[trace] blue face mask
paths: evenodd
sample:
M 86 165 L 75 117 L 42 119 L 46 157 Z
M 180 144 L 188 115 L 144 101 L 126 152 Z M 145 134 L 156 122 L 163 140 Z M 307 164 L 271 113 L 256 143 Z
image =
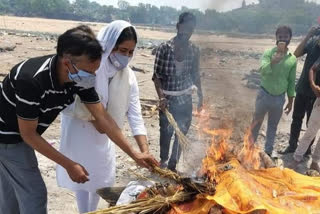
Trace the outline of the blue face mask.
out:
M 118 70 L 122 70 L 127 67 L 129 63 L 132 58 L 132 57 L 125 56 L 119 53 L 112 53 L 109 57 L 109 58 L 111 62 Z
M 96 77 L 95 75 L 85 71 L 78 69 L 73 63 L 72 65 L 77 72 L 77 73 L 74 74 L 69 71 L 68 76 L 70 80 L 76 83 L 76 86 L 81 87 L 87 89 L 91 88 L 95 86 L 95 81 Z

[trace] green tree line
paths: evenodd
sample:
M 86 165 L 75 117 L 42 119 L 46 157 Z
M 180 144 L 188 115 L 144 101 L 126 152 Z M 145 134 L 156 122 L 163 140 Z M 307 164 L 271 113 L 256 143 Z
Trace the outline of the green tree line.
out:
M 87 21 L 108 22 L 118 19 L 122 19 L 130 21 L 135 24 L 160 25 L 170 25 L 174 26 L 180 13 L 184 11 L 191 11 L 197 16 L 199 29 L 216 31 L 221 32 L 262 33 L 272 33 L 277 25 L 285 24 L 290 25 L 296 35 L 303 34 L 307 31 L 310 26 L 315 25 L 320 14 L 320 6 L 314 3 L 301 0 L 260 0 L 258 4 L 247 5 L 244 0 L 241 8 L 226 12 L 219 12 L 213 9 L 209 9 L 204 11 L 183 7 L 179 10 L 166 6 L 157 7 L 150 4 L 140 4 L 136 6 L 132 6 L 126 0 L 119 0 L 117 7 L 102 5 L 92 1 L 86 0 L 76 0 L 71 2 L 68 0 L 0 0 L 0 14 L 6 14 L 20 16 L 40 17 L 62 19 Z

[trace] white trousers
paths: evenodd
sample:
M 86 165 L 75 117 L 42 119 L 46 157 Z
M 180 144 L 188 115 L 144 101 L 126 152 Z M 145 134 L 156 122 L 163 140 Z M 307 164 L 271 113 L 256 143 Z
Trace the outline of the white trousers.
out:
M 312 112 L 308 123 L 308 127 L 304 135 L 300 141 L 298 146 L 293 156 L 295 160 L 299 162 L 303 160 L 303 157 L 312 141 L 316 136 L 318 131 L 320 128 L 320 98 L 317 98 L 314 104 Z M 313 154 L 312 155 L 312 161 L 315 162 L 319 162 L 320 160 L 320 138 L 317 143 Z
M 79 190 L 75 192 L 76 194 L 77 203 L 79 212 L 80 214 L 89 212 L 94 211 L 97 209 L 98 203 L 100 198 L 98 194 L 94 192 L 89 192 L 81 190 Z

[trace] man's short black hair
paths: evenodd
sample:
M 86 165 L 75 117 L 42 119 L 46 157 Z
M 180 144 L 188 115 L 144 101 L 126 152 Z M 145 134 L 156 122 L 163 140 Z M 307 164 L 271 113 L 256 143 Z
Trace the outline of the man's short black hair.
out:
M 65 54 L 69 54 L 72 56 L 79 56 L 86 55 L 90 60 L 94 61 L 100 59 L 102 54 L 102 48 L 100 44 L 96 38 L 94 33 L 93 32 L 88 26 L 84 25 L 79 26 L 71 29 L 66 31 L 66 32 L 59 36 L 58 40 L 57 49 L 57 53 L 60 57 L 64 55 Z
M 280 31 L 287 31 L 289 34 L 291 39 L 292 35 L 292 30 L 289 26 L 283 25 L 282 25 L 278 27 L 276 31 L 276 37 Z
M 196 24 L 196 18 L 194 14 L 190 12 L 184 12 L 180 14 L 179 17 L 178 24 L 182 24 L 188 22 L 192 22 L 195 26 Z

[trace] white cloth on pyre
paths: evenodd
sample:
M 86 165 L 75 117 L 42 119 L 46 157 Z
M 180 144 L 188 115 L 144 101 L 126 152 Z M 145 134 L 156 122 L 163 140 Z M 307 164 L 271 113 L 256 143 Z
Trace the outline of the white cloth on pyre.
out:
M 129 204 L 137 199 L 137 196 L 147 188 L 149 188 L 155 185 L 155 183 L 150 181 L 133 181 L 129 182 L 125 189 L 122 192 L 118 200 L 117 201 L 116 205 L 124 205 Z

